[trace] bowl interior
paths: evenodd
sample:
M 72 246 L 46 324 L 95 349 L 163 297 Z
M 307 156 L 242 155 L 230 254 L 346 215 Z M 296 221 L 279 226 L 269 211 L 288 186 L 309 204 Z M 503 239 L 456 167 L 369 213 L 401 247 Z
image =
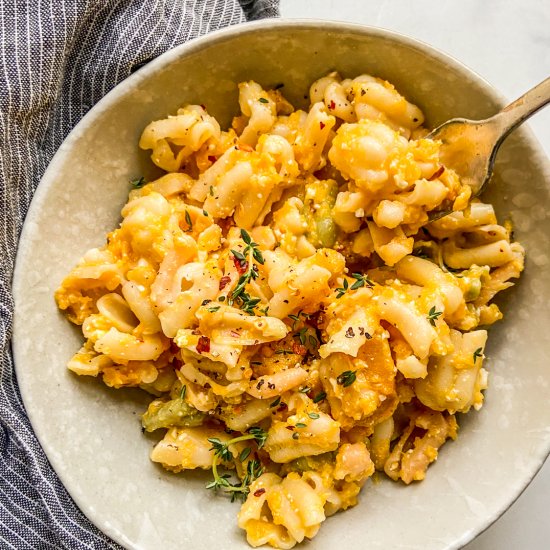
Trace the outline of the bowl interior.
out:
M 14 283 L 16 306 L 14 349 L 18 380 L 31 422 L 54 468 L 85 515 L 117 541 L 133 549 L 178 548 L 192 540 L 195 550 L 222 548 L 246 548 L 244 536 L 236 526 L 237 506 L 203 489 L 207 476 L 196 473 L 176 475 L 163 471 L 147 459 L 153 441 L 141 435 L 139 417 L 149 399 L 136 390 L 113 391 L 92 380 L 74 377 L 64 365 L 81 343 L 81 337 L 57 311 L 52 295 L 64 276 L 87 249 L 104 243 L 105 233 L 118 224 L 120 208 L 126 200 L 131 178 L 156 174 L 146 155 L 138 151 L 137 142 L 146 123 L 173 112 L 184 103 L 202 103 L 226 126 L 237 111 L 237 82 L 253 79 L 267 87 L 282 83 L 285 95 L 298 106 L 305 107 L 310 82 L 334 69 L 346 77 L 367 73 L 390 80 L 407 98 L 421 106 L 431 127 L 453 116 L 482 118 L 496 111 L 502 103 L 492 89 L 468 69 L 425 45 L 385 31 L 341 23 L 267 21 L 225 30 L 168 52 L 117 87 L 88 114 L 62 146 L 41 182 L 26 221 L 20 246 Z M 368 547 L 434 549 L 459 547 L 497 518 L 526 485 L 548 455 L 550 417 L 547 354 L 550 345 L 545 327 L 550 326 L 550 223 L 548 219 L 550 178 L 547 162 L 526 128 L 509 138 L 498 157 L 496 178 L 486 198 L 495 203 L 500 220 L 513 219 L 516 238 L 527 247 L 527 269 L 521 283 L 504 298 L 505 319 L 491 330 L 487 352 L 490 381 L 485 408 L 462 419 L 458 442 L 446 444 L 424 482 L 408 487 L 384 480 L 364 487 L 359 506 L 326 520 L 313 545 L 320 549 Z

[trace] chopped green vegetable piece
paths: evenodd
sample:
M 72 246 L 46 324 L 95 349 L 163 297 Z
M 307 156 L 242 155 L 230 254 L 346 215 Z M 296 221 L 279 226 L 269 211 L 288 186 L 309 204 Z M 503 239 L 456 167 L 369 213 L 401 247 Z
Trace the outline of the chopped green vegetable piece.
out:
M 198 410 L 183 400 L 180 392 L 180 398 L 174 399 L 169 401 L 155 400 L 149 405 L 148 410 L 142 415 L 142 426 L 147 432 L 151 432 L 157 429 L 173 427 L 193 427 L 201 425 L 206 416 L 206 414 Z M 182 389 L 183 396 L 185 396 L 184 390 Z

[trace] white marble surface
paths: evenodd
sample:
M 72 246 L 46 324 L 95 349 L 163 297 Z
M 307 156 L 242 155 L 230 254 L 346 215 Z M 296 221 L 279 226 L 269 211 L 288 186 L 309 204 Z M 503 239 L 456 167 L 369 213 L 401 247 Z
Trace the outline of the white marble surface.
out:
M 476 71 L 511 100 L 550 75 L 550 2 L 546 0 L 473 0 L 394 0 L 390 1 L 362 0 L 281 0 L 282 17 L 335 19 L 378 26 L 400 32 L 429 43 L 452 55 Z M 515 503 L 499 520 L 467 546 L 467 550 L 542 550 L 550 547 L 550 522 L 547 517 L 550 503 L 550 460 L 545 465 L 531 484 Z M 548 154 L 550 154 L 550 107 L 532 118 L 530 125 Z

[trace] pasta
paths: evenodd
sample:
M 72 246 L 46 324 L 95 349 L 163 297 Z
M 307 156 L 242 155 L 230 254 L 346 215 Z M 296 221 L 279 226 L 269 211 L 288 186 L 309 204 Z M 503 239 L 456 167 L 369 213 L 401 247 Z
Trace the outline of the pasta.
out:
M 153 182 L 136 181 L 122 212 L 122 223 L 108 235 L 105 247 L 89 250 L 56 291 L 57 304 L 71 322 L 81 326 L 85 342 L 67 365 L 77 375 L 100 376 L 109 387 L 140 387 L 154 397 L 141 419 L 144 430 L 164 434 L 151 453 L 151 460 L 174 472 L 199 468 L 213 472 L 207 488 L 243 501 L 237 520 L 251 546 L 269 545 L 286 549 L 315 536 L 328 516 L 357 504 L 360 490 L 376 471 L 407 484 L 424 478 L 444 442 L 458 436 L 457 414 L 480 409 L 489 376 L 483 365 L 488 326 L 503 317 L 493 298 L 523 271 L 524 249 L 512 239 L 510 224 L 499 225 L 492 206 L 475 199 L 453 169 L 439 162 L 440 143 L 427 138 L 423 114 L 387 81 L 368 75 L 344 79 L 334 71 L 311 84 L 309 111 L 295 110 L 279 89 L 267 90 L 253 80 L 239 84 L 240 111 L 229 130 L 223 130 L 204 106 L 190 105 L 145 127 L 139 145 L 166 174 Z M 451 209 L 452 214 L 430 222 L 430 212 Z

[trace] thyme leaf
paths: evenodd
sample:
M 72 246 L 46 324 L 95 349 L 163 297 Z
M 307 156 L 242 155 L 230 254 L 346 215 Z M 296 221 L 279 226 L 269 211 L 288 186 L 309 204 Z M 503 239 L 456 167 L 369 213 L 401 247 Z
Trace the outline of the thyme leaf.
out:
M 345 386 L 343 387 L 348 387 L 354 383 L 356 379 L 356 371 L 352 371 L 348 370 L 349 371 L 345 371 L 338 376 L 336 380 L 338 384 Z
M 475 364 L 478 358 L 483 358 L 483 348 L 479 348 L 475 350 L 473 354 L 473 358 L 474 364 Z
M 444 313 L 441 311 L 436 311 L 436 306 L 432 306 L 432 307 L 429 311 L 427 318 L 432 326 L 436 327 L 436 320 Z

